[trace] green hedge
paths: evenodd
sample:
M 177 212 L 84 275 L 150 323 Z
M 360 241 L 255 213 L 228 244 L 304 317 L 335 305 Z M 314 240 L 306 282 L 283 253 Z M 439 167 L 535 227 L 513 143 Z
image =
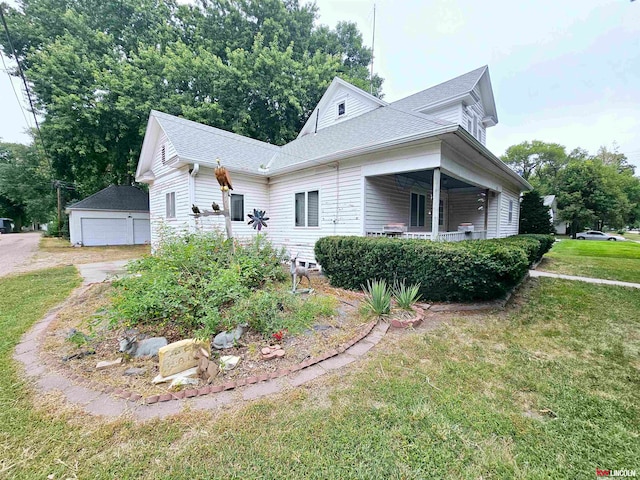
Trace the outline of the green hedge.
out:
M 386 238 L 344 237 L 339 236 L 322 238 L 315 244 L 315 257 L 333 286 L 357 290 L 370 279 L 383 279 L 391 283 L 397 280 L 404 280 L 409 283 L 420 283 L 423 299 L 431 301 L 461 301 L 486 300 L 500 298 L 523 278 L 531 264 L 544 254 L 552 244 L 552 237 L 543 235 L 525 235 L 505 239 L 456 242 L 433 242 L 422 240 L 405 240 Z

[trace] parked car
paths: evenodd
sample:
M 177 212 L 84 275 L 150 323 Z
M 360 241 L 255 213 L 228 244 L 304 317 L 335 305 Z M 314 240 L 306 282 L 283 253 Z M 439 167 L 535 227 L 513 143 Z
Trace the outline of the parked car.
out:
M 0 218 L 0 234 L 9 233 L 11 233 L 13 229 L 12 219 L 6 218 Z
M 617 241 L 625 241 L 626 239 L 619 235 L 615 235 L 604 233 L 600 231 L 595 231 L 591 230 L 583 232 L 577 234 L 576 237 L 579 240 L 594 240 Z

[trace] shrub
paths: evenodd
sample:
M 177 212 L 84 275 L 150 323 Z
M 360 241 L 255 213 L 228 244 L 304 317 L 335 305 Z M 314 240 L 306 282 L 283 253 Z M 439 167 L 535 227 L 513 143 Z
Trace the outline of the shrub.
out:
M 363 284 L 362 288 L 365 292 L 364 308 L 375 315 L 381 316 L 389 313 L 391 308 L 391 290 L 388 286 L 386 280 L 373 280 L 367 281 L 366 288 Z
M 393 291 L 393 295 L 399 307 L 405 310 L 411 310 L 412 306 L 420 300 L 420 284 L 406 285 L 404 279 L 394 285 Z
M 181 236 L 166 233 L 155 255 L 144 258 L 130 264 L 129 271 L 131 275 L 114 283 L 115 289 L 111 313 L 112 322 L 123 320 L 129 325 L 152 322 L 159 323 L 173 322 L 186 331 L 201 327 L 206 331 L 214 331 L 221 327 L 220 307 L 231 305 L 255 289 L 269 283 L 280 281 L 286 277 L 281 264 L 283 255 L 261 236 L 257 236 L 250 245 L 236 245 L 234 254 L 230 243 L 219 233 L 200 233 Z
M 253 292 L 233 305 L 227 312 L 226 325 L 235 325 L 246 322 L 252 329 L 262 334 L 269 341 L 275 332 L 286 331 L 291 334 L 296 334 L 309 327 L 319 316 L 329 316 L 335 313 L 335 304 L 333 298 L 310 296 L 304 299 L 298 296 L 292 295 L 288 288 L 266 288 Z
M 356 290 L 370 279 L 384 280 L 389 284 L 402 280 L 420 285 L 419 291 L 423 298 L 432 301 L 462 301 L 483 300 L 499 298 L 520 282 L 526 273 L 534 255 L 534 238 L 540 243 L 535 257 L 547 250 L 547 236 L 529 235 L 523 239 L 482 240 L 445 243 L 416 240 L 403 240 L 387 238 L 347 237 L 326 237 L 317 241 L 314 255 L 333 285 Z

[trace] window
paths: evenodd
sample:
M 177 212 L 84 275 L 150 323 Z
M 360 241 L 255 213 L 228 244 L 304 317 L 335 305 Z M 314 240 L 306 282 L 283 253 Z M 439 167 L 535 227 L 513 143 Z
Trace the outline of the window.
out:
M 410 212 L 410 226 L 415 227 L 425 227 L 425 214 L 426 196 L 422 194 L 415 193 L 411 193 Z
M 513 201 L 511 200 L 510 199 L 509 204 L 508 219 L 508 223 L 511 224 L 513 219 Z
M 319 227 L 319 191 L 314 191 L 295 193 L 295 227 Z
M 167 193 L 165 198 L 166 200 L 166 218 L 175 218 L 176 216 L 175 197 L 175 192 L 169 192 L 171 193 Z
M 346 102 L 344 101 L 342 102 L 340 102 L 337 107 L 338 111 L 338 116 L 340 116 L 345 115 L 346 111 Z
M 166 163 L 166 149 L 165 145 L 162 145 L 161 150 L 161 161 L 162 165 L 165 165 Z
M 232 221 L 244 221 L 244 195 L 238 194 L 231 194 L 230 203 L 230 217 Z

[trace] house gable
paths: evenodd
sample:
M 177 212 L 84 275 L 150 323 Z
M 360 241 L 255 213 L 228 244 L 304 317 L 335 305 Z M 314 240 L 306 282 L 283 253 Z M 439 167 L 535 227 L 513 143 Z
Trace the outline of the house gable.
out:
M 322 129 L 359 116 L 382 106 L 386 106 L 387 103 L 337 77 L 336 76 L 311 114 L 298 136 L 298 139 L 306 135 L 317 132 Z

